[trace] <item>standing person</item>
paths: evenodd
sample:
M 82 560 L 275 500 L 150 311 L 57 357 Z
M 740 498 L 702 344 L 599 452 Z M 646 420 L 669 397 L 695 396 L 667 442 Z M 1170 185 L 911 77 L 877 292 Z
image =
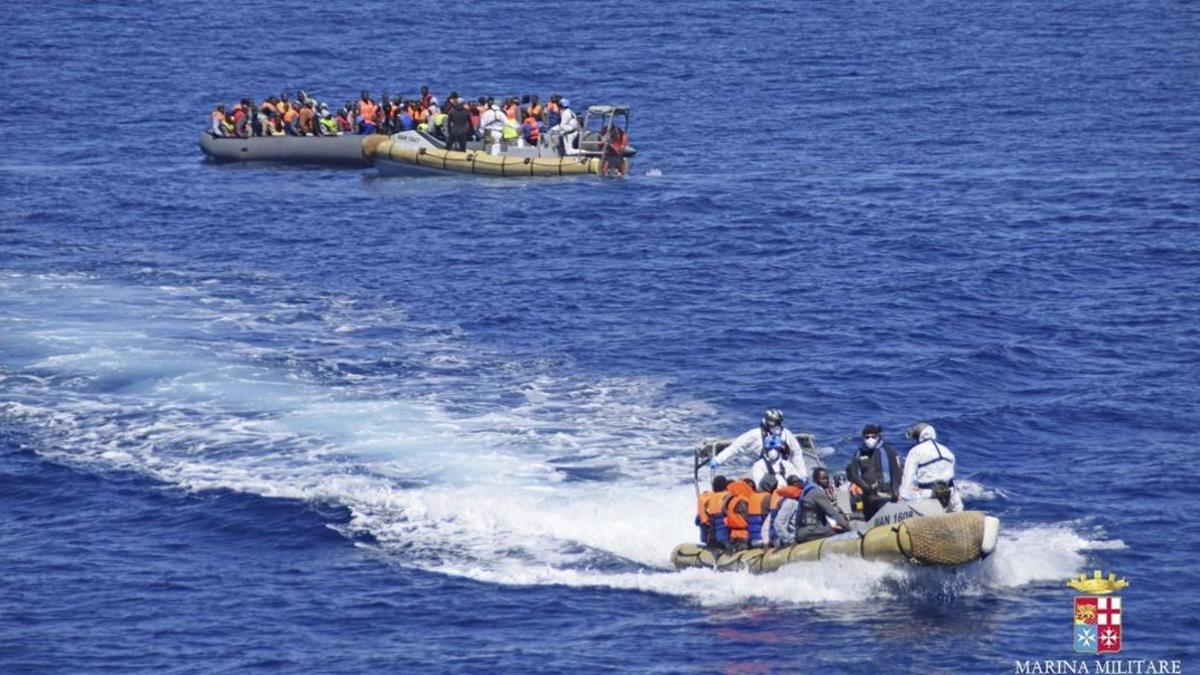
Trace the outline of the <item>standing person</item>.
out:
M 813 480 L 805 486 L 800 499 L 798 518 L 798 528 L 795 536 L 796 544 L 825 537 L 851 528 L 845 515 L 831 502 L 827 492 L 817 481 L 818 475 L 823 471 L 827 481 L 829 473 L 819 466 L 814 471 Z M 829 521 L 835 523 L 831 528 Z
M 491 147 L 497 145 L 501 140 L 504 127 L 504 116 L 498 104 L 492 103 L 487 109 L 482 112 L 480 119 L 478 123 L 478 127 L 481 131 L 482 139 L 486 147 Z
M 773 436 L 778 438 L 783 442 L 779 448 L 780 457 L 790 463 L 793 470 L 789 470 L 788 475 L 806 476 L 806 468 L 800 443 L 793 433 L 784 426 L 784 415 L 779 409 L 772 408 L 765 411 L 759 427 L 748 430 L 739 436 L 727 447 L 710 460 L 709 466 L 713 471 L 738 454 L 748 453 L 765 459 L 764 440 Z
M 758 483 L 768 476 L 775 477 L 779 481 L 786 481 L 788 477 L 795 476 L 804 477 L 804 473 L 789 460 L 783 457 L 785 446 L 782 436 L 768 435 L 762 439 L 763 448 L 759 458 L 752 465 L 751 474 L 754 481 Z
M 857 451 L 846 467 L 846 476 L 860 493 L 854 500 L 857 504 L 854 510 L 862 510 L 864 520 L 870 520 L 877 511 L 887 503 L 897 501 L 901 472 L 898 457 L 892 445 L 882 439 L 882 428 L 875 424 L 866 424 L 862 431 L 862 441 Z
M 921 422 L 909 429 L 905 436 L 917 442 L 909 451 L 906 457 L 899 492 L 900 499 L 907 501 L 932 498 L 939 499 L 948 512 L 963 511 L 963 504 L 954 483 L 956 460 L 949 448 L 939 443 L 934 426 Z
M 571 108 L 569 99 L 564 98 L 559 101 L 560 109 L 560 122 L 550 130 L 559 136 L 561 144 L 561 154 L 568 156 L 578 155 L 579 121 Z
M 224 104 L 218 104 L 211 113 L 210 118 L 210 127 L 209 131 L 215 136 L 220 137 L 226 136 L 225 121 L 226 113 Z
M 462 100 L 457 100 L 448 118 L 449 135 L 448 136 L 447 149 L 465 152 L 468 137 L 472 134 L 471 113 L 466 107 Z
M 625 130 L 613 124 L 607 132 L 608 141 L 605 146 L 601 170 L 601 175 L 609 175 L 610 168 L 615 166 L 616 173 L 621 176 L 626 175 L 628 168 L 628 161 L 624 156 L 624 152 L 628 144 L 628 136 Z

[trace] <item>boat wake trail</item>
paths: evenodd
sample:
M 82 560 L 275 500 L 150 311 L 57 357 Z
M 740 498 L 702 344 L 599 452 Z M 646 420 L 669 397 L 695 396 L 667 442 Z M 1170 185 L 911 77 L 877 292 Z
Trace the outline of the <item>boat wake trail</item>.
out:
M 220 280 L 158 273 L 121 286 L 81 276 L 0 277 L 0 328 L 5 336 L 0 355 L 0 419 L 29 429 L 39 455 L 94 472 L 131 471 L 189 490 L 224 490 L 345 507 L 352 517 L 330 526 L 396 564 L 498 584 L 600 587 L 671 595 L 709 606 L 761 601 L 786 604 L 857 602 L 867 598 L 977 594 L 1067 577 L 1080 567 L 1088 550 L 1123 546 L 1083 532 L 1081 523 L 1004 529 L 999 547 L 988 560 L 951 575 L 860 560 L 833 559 L 790 566 L 770 576 L 668 569 L 672 546 L 694 538 L 692 486 L 676 479 L 689 473 L 693 438 L 719 422 L 708 404 L 665 395 L 662 381 L 592 377 L 561 361 L 521 362 L 472 346 L 457 328 L 412 322 L 402 308 L 328 296 L 311 298 L 266 276 Z M 657 423 L 665 412 L 678 422 L 672 432 Z M 980 501 L 998 494 L 976 485 Z

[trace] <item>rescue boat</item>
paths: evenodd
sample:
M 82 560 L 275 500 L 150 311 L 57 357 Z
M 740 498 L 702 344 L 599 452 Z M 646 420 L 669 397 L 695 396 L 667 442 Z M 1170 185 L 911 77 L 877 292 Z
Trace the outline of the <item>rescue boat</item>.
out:
M 671 561 L 676 569 L 709 568 L 721 571 L 748 570 L 753 573 L 773 572 L 790 563 L 816 561 L 834 555 L 897 563 L 942 567 L 965 565 L 985 558 L 994 550 L 999 536 L 1000 520 L 979 510 L 948 513 L 942 503 L 935 499 L 888 503 L 868 520 L 850 519 L 853 530 L 827 537 L 780 548 L 753 548 L 741 551 L 729 552 L 693 543 L 679 544 L 672 552 Z M 695 451 L 694 475 L 699 495 L 699 471 L 715 453 L 728 446 L 729 441 L 706 441 Z M 808 466 L 822 466 L 820 455 L 810 434 L 797 434 Z M 850 514 L 849 483 L 836 480 L 838 506 Z
M 465 151 L 450 150 L 443 141 L 426 132 L 414 130 L 395 133 L 374 149 L 374 163 L 382 174 L 405 176 L 445 173 L 466 173 L 499 177 L 599 175 L 605 172 L 604 159 L 606 154 L 619 157 L 627 165 L 636 152 L 632 146 L 625 146 L 618 152 L 610 152 L 611 130 L 618 129 L 627 134 L 629 108 L 625 106 L 600 105 L 589 107 L 581 125 L 577 142 L 548 133 L 541 135 L 536 144 L 527 143 L 521 138 L 512 139 L 494 138 L 467 142 Z M 608 171 L 613 171 L 618 167 L 610 166 Z

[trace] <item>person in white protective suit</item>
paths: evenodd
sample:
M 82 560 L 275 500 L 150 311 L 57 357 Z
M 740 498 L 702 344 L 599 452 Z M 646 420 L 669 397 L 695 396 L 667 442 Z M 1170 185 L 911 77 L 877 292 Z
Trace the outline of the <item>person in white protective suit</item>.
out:
M 562 140 L 562 154 L 569 156 L 579 155 L 578 142 L 580 124 L 577 117 L 570 107 L 570 100 L 563 98 L 559 103 L 561 108 L 559 124 L 548 130 Z
M 783 413 L 778 409 L 772 408 L 765 412 L 759 427 L 751 429 L 739 436 L 727 447 L 710 460 L 709 467 L 714 471 L 734 457 L 741 454 L 750 454 L 757 458 L 752 468 L 752 479 L 759 485 L 764 475 L 773 474 L 782 485 L 791 475 L 806 479 L 806 468 L 800 443 L 794 434 L 784 427 Z
M 909 451 L 904 462 L 903 473 L 899 490 L 899 499 L 907 501 L 934 498 L 941 499 L 948 512 L 963 511 L 963 505 L 954 481 L 956 462 L 955 456 L 948 447 L 938 442 L 935 428 L 927 423 L 918 423 L 908 430 L 907 437 L 918 442 Z

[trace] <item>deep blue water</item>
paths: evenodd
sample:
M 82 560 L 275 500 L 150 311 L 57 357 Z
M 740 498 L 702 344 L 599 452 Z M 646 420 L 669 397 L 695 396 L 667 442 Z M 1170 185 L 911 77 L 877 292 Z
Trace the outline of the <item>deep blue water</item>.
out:
M 1072 659 L 1069 576 L 1099 568 L 1127 577 L 1124 657 L 1197 661 L 1200 607 L 1195 497 L 1200 348 L 1200 7 L 1195 2 L 962 5 L 914 2 L 817 5 L 632 3 L 439 7 L 81 3 L 13 2 L 0 6 L 0 81 L 11 122 L 0 143 L 0 672 L 363 672 L 492 670 L 1012 672 L 1014 659 Z M 958 455 L 968 506 L 998 514 L 1005 527 L 998 552 L 957 574 L 832 560 L 762 577 L 667 571 L 671 546 L 691 536 L 690 447 L 699 439 L 748 429 L 768 405 L 783 408 L 792 429 L 812 431 L 843 465 L 864 422 L 879 422 L 901 449 L 903 427 L 929 420 Z M 620 101 L 633 105 L 632 141 L 641 150 L 628 180 L 387 179 L 366 171 L 223 167 L 205 163 L 195 143 L 214 103 L 302 88 L 337 101 L 365 89 L 413 94 L 421 84 L 474 95 L 564 92 L 579 104 Z

